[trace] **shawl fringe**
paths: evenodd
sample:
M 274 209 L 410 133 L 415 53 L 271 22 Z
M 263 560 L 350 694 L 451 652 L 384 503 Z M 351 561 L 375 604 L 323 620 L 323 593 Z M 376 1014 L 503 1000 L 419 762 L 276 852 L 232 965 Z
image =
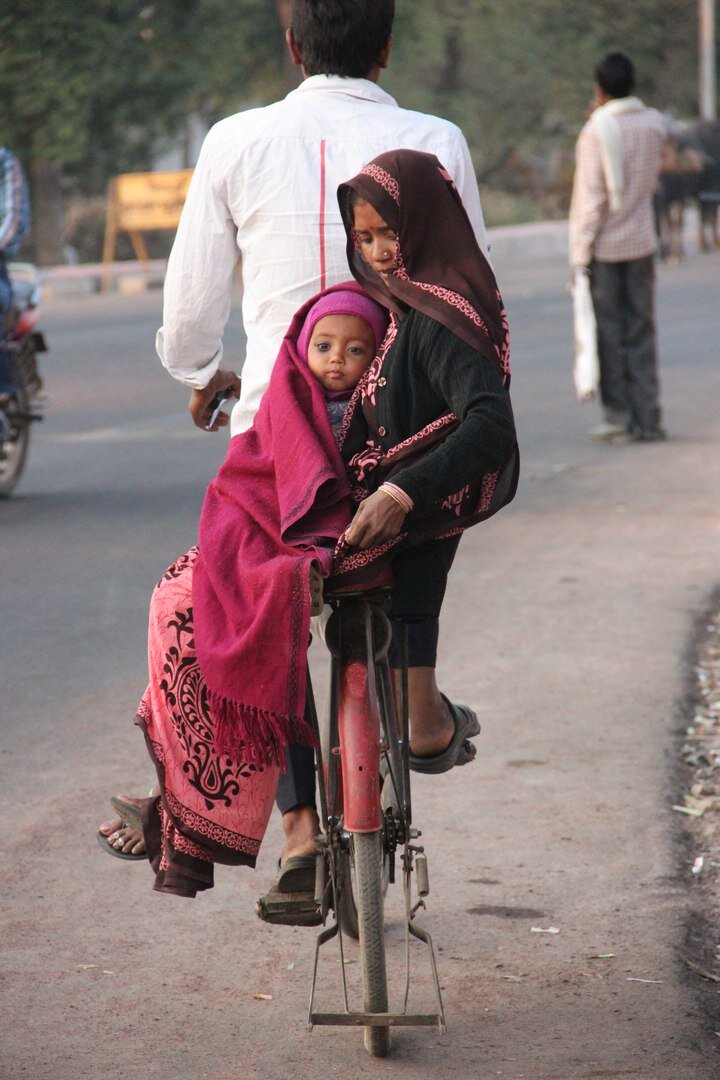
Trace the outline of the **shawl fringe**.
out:
M 285 746 L 296 743 L 312 746 L 317 746 L 317 737 L 310 724 L 303 717 L 279 714 L 273 711 L 246 705 L 208 690 L 208 702 L 215 726 L 214 749 L 218 754 L 227 756 L 236 761 L 244 760 L 251 764 L 259 766 L 277 765 L 284 767 L 284 758 L 282 752 Z

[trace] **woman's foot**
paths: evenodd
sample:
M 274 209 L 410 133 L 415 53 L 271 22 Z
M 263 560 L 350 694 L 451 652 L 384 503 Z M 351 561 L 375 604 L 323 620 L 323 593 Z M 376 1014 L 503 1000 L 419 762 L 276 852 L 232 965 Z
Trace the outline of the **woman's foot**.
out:
M 480 733 L 480 726 L 475 713 L 467 706 L 454 704 L 445 699 L 447 707 L 452 719 L 454 731 L 448 743 L 434 755 L 419 755 L 410 750 L 409 761 L 411 771 L 429 774 L 435 774 L 446 772 L 455 767 L 466 764 L 474 760 L 476 753 L 476 748 L 470 740 Z
M 448 706 L 438 693 L 436 701 L 423 701 L 423 712 L 418 709 L 411 711 L 411 732 L 410 745 L 411 753 L 418 757 L 433 757 L 445 751 L 455 735 L 456 727 Z
M 320 831 L 319 818 L 314 806 L 299 805 L 284 813 L 282 820 L 285 838 L 275 882 L 267 893 L 259 899 L 256 905 L 256 914 L 264 921 L 274 924 L 301 926 L 318 926 L 323 920 L 320 905 L 315 900 L 317 838 Z
M 144 799 L 130 797 L 122 794 L 111 799 L 112 806 L 122 815 L 105 822 L 100 826 L 98 835 L 106 839 L 108 847 L 113 848 L 115 853 L 131 857 L 140 857 L 146 854 L 146 847 L 143 835 L 141 822 Z M 159 791 L 155 786 L 150 792 L 148 797 L 157 797 Z
M 456 726 L 448 704 L 438 689 L 435 679 L 435 669 L 428 667 L 413 667 L 408 669 L 408 690 L 410 721 L 410 749 L 412 754 L 418 757 L 433 757 L 445 751 L 455 735 Z M 396 671 L 395 676 L 396 688 L 399 692 L 400 673 Z
M 468 741 L 480 732 L 480 726 L 474 712 L 466 706 L 453 705 L 439 690 L 435 679 L 435 669 L 430 667 L 413 667 L 408 669 L 408 691 L 410 722 L 410 766 L 413 771 L 431 773 L 445 772 L 457 765 L 467 764 L 475 758 L 475 746 Z M 396 685 L 400 677 L 397 672 Z
M 308 805 L 303 805 L 292 808 L 283 815 L 282 822 L 285 835 L 285 842 L 281 851 L 280 862 L 281 867 L 290 857 L 315 855 L 317 851 L 317 838 L 320 832 L 320 823 L 316 809 Z
M 118 817 L 102 823 L 97 834 L 104 837 L 108 847 L 113 849 L 116 854 L 130 857 L 140 857 L 146 855 L 146 848 L 142 832 L 128 824 L 123 819 Z

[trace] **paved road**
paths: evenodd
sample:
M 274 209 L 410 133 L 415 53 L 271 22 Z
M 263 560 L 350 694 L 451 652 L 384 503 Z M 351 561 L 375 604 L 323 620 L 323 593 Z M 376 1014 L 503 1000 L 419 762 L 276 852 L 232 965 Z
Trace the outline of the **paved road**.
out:
M 675 813 L 674 747 L 686 688 L 684 653 L 718 578 L 720 475 L 718 316 L 720 254 L 660 269 L 661 351 L 668 443 L 617 448 L 593 446 L 584 434 L 598 411 L 575 403 L 569 373 L 570 315 L 561 256 L 499 252 L 494 259 L 509 307 L 514 344 L 514 393 L 524 472 L 516 503 L 465 538 L 450 581 L 441 651 L 441 683 L 450 695 L 478 707 L 484 727 L 477 763 L 444 778 L 418 777 L 416 807 L 429 854 L 432 891 L 425 923 L 437 943 L 450 1033 L 415 1030 L 396 1034 L 396 1055 L 384 1064 L 367 1058 L 355 1031 L 304 1031 L 313 932 L 263 926 L 253 916 L 253 899 L 272 874 L 279 833 L 274 821 L 256 873 L 218 868 L 216 890 L 193 903 L 151 893 L 147 869 L 105 857 L 93 839 L 110 791 L 142 791 L 150 780 L 142 741 L 129 721 L 142 689 L 148 592 L 169 561 L 192 542 L 203 489 L 223 455 L 223 441 L 193 430 L 184 412 L 186 394 L 160 371 L 152 353 L 160 295 L 59 297 L 46 304 L 44 323 L 53 350 L 45 366 L 52 404 L 46 424 L 37 430 L 27 473 L 15 498 L 0 507 L 3 650 L 1 754 L 4 868 L 4 1078 L 170 1080 L 371 1076 L 527 1080 L 601 1077 L 705 1080 L 718 1075 L 717 1019 L 705 1014 L 704 985 L 685 967 L 685 942 L 695 903 Z M 401 961 L 397 911 L 393 907 L 393 963 Z M 330 955 L 323 970 L 332 989 L 340 967 Z M 235 314 L 231 341 L 242 342 Z

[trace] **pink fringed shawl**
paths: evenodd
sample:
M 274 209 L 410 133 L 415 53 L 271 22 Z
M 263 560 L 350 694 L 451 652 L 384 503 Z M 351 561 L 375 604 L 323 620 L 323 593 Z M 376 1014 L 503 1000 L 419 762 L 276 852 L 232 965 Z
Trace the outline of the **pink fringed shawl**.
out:
M 199 556 L 194 570 L 193 597 L 197 654 L 216 728 L 216 749 L 232 757 L 242 755 L 259 763 L 279 760 L 281 747 L 292 742 L 313 742 L 305 720 L 306 664 L 311 609 L 309 575 L 313 560 L 324 577 L 330 573 L 333 548 L 350 520 L 351 506 L 344 466 L 328 420 L 324 391 L 299 356 L 295 345 L 307 311 L 317 298 L 313 298 L 296 316 L 286 336 L 252 428 L 231 439 L 226 460 L 207 491 L 199 526 Z M 338 288 L 361 292 L 360 286 L 351 281 Z

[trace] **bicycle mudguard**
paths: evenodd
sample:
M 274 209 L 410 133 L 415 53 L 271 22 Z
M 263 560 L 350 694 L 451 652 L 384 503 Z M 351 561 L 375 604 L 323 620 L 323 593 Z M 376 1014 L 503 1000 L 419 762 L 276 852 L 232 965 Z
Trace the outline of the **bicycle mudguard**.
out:
M 342 669 L 338 726 L 341 757 L 344 806 L 344 828 L 350 832 L 366 833 L 378 831 L 382 826 L 380 791 L 380 726 L 377 703 L 371 692 L 367 663 L 353 660 Z

